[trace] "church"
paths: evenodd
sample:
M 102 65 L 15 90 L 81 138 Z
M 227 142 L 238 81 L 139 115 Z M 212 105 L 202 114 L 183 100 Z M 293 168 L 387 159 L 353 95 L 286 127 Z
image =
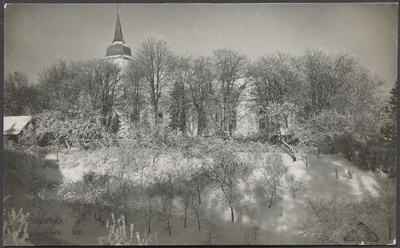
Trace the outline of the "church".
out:
M 233 111 L 234 117 L 229 120 L 229 127 L 232 131 L 231 135 L 234 137 L 240 137 L 242 138 L 258 136 L 266 127 L 265 121 L 260 116 L 260 110 L 257 111 L 254 104 L 251 100 L 248 90 L 244 91 L 240 102 L 235 111 Z M 121 75 L 123 75 L 127 70 L 129 63 L 133 61 L 132 51 L 126 44 L 123 35 L 119 13 L 117 13 L 113 42 L 107 49 L 106 52 L 105 59 L 110 59 L 121 68 Z M 186 130 L 186 136 L 196 136 L 197 132 L 197 121 L 195 111 L 189 111 L 187 119 Z M 117 104 L 115 112 L 118 116 L 119 121 L 122 126 L 130 121 L 130 117 L 129 108 L 128 108 L 122 104 Z M 215 112 L 211 118 L 207 118 L 207 130 L 205 136 L 216 135 L 218 128 L 215 124 L 217 118 L 218 120 L 219 112 Z M 166 99 L 161 99 L 162 103 L 158 116 L 165 122 L 169 122 L 169 117 L 168 108 Z M 148 106 L 144 111 L 144 117 L 141 117 L 142 120 L 150 117 L 149 111 L 151 111 Z M 287 128 L 282 128 L 282 134 L 287 134 Z M 152 123 L 151 120 L 145 123 Z M 120 80 L 125 80 L 122 76 Z

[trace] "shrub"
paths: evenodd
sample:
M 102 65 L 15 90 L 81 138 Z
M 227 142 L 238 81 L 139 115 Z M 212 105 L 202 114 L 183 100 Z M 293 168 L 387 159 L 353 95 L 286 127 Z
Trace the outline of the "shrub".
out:
M 28 223 L 27 220 L 31 213 L 24 214 L 22 208 L 17 212 L 13 209 L 6 214 L 3 211 L 3 244 L 7 245 L 18 246 L 28 245 L 32 245 L 29 240 L 29 235 L 27 231 L 28 227 Z
M 343 172 L 342 176 L 349 179 L 352 179 L 353 177 L 354 172 L 352 168 L 348 167 L 350 168 L 348 168 Z
M 354 161 L 353 160 L 356 156 L 357 152 L 359 151 L 361 147 L 361 143 L 354 138 L 351 134 L 344 134 L 343 136 L 339 137 L 336 141 L 337 147 L 339 151 L 339 152 L 343 153 L 344 157 L 350 161 Z

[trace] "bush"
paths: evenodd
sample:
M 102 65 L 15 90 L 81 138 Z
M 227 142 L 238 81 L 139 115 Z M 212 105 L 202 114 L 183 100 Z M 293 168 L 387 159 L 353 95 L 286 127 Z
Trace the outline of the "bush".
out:
M 22 208 L 17 212 L 13 209 L 5 214 L 5 210 L 3 213 L 3 244 L 11 246 L 15 246 L 32 245 L 29 240 L 29 235 L 27 230 L 28 228 L 28 224 L 27 220 L 31 213 L 24 214 Z
M 355 165 L 364 171 L 367 170 L 375 171 L 379 169 L 386 173 L 391 177 L 394 177 L 396 173 L 396 148 L 383 147 L 383 145 L 377 144 L 370 142 L 360 148 L 359 151 L 355 157 L 354 162 Z
M 364 194 L 361 201 L 355 201 L 349 198 L 333 196 L 328 196 L 309 198 L 305 200 L 306 220 L 302 225 L 296 228 L 297 244 L 317 245 L 350 245 L 344 239 L 361 221 L 373 232 L 379 237 L 379 241 L 363 240 L 366 244 L 386 244 L 392 241 L 391 234 L 396 232 L 395 228 L 395 184 L 382 184 L 382 189 L 378 190 L 378 196 L 374 197 L 370 194 Z
M 353 161 L 361 147 L 361 143 L 354 138 L 351 134 L 344 134 L 343 136 L 339 137 L 336 141 L 337 148 L 339 152 L 341 152 L 344 156 L 344 157 L 350 161 Z

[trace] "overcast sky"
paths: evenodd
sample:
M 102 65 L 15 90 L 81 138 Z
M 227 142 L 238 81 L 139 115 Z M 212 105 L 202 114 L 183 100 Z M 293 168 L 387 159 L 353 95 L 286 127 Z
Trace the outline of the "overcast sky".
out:
M 397 77 L 397 4 L 391 4 L 178 4 L 119 4 L 119 10 L 124 38 L 127 44 L 134 52 L 147 35 L 156 35 L 167 41 L 172 51 L 177 54 L 211 55 L 213 49 L 228 48 L 247 54 L 252 61 L 261 55 L 272 53 L 277 51 L 294 55 L 302 55 L 306 49 L 321 48 L 330 52 L 347 52 L 358 58 L 359 62 L 386 81 L 385 90 L 389 90 Z M 115 28 L 116 4 L 41 4 L 25 5 L 8 5 L 5 11 L 5 42 L 4 47 L 5 73 L 16 70 L 26 72 L 32 81 L 37 80 L 39 72 L 61 58 L 68 60 L 82 60 L 98 58 L 105 56 L 106 49 L 112 42 Z

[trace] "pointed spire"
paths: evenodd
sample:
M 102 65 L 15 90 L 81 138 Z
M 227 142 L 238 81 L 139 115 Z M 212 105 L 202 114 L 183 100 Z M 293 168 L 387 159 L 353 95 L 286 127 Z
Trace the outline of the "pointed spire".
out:
M 119 14 L 117 11 L 117 17 L 115 31 L 113 42 L 113 43 L 116 42 L 120 42 L 125 43 L 124 39 L 123 38 L 121 25 L 120 20 Z

